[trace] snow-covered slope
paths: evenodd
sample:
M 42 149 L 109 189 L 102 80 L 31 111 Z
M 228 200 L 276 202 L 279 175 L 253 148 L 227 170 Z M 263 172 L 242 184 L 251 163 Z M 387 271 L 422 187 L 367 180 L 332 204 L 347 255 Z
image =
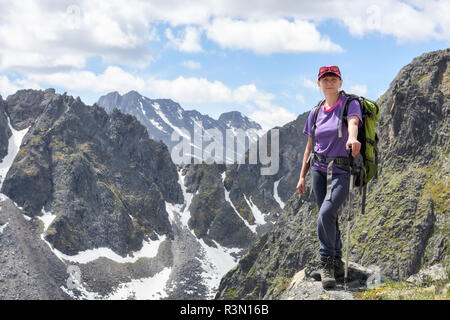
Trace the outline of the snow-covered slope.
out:
M 218 141 L 223 147 L 222 155 L 214 155 L 215 163 L 232 163 L 242 158 L 250 143 L 255 142 L 264 132 L 259 124 L 251 120 L 240 112 L 234 111 L 221 114 L 217 120 L 202 114 L 195 110 L 185 110 L 177 103 L 169 99 L 150 99 L 133 90 L 123 95 L 116 92 L 109 93 L 98 100 L 98 105 L 104 108 L 107 112 L 111 112 L 116 107 L 124 113 L 134 115 L 140 122 L 146 126 L 150 138 L 157 141 L 162 140 L 168 147 L 171 154 L 174 146 L 179 145 L 183 139 L 189 139 L 188 145 L 194 150 L 183 150 L 183 155 L 206 161 L 209 154 L 202 154 L 213 141 Z M 172 155 L 172 160 L 177 164 L 182 164 L 181 157 Z M 227 141 L 227 135 L 236 140 L 236 147 Z M 190 163 L 185 160 L 183 164 Z M 171 139 L 174 132 L 175 138 Z

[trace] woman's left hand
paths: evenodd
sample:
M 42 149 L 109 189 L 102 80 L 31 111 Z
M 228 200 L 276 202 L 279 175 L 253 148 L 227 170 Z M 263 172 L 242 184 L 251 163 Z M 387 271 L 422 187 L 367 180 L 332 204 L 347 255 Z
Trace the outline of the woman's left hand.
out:
M 361 143 L 356 139 L 350 137 L 347 142 L 346 145 L 346 149 L 348 150 L 351 146 L 352 150 L 352 157 L 355 157 L 360 151 L 361 147 Z

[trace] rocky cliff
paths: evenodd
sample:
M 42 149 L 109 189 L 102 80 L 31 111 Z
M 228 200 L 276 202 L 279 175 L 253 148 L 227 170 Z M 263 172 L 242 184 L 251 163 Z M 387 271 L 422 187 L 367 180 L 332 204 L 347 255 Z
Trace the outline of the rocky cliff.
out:
M 380 170 L 378 179 L 369 183 L 366 213 L 363 217 L 357 214 L 350 222 L 350 260 L 362 265 L 378 267 L 384 279 L 404 280 L 424 267 L 439 263 L 449 268 L 449 189 L 448 185 L 449 169 L 449 147 L 450 49 L 425 54 L 415 59 L 401 70 L 388 89 L 377 101 L 381 108 L 380 120 L 377 130 L 379 136 Z M 237 266 L 222 279 L 216 298 L 249 299 L 273 299 L 286 297 L 286 292 L 295 274 L 302 269 L 310 270 L 316 266 L 318 245 L 316 230 L 317 208 L 313 198 L 299 196 L 293 187 L 283 213 L 271 232 L 264 234 L 241 260 Z M 340 213 L 340 222 L 343 240 L 345 238 L 344 226 L 349 210 L 344 206 Z M 360 199 L 355 191 L 354 202 L 351 207 L 355 214 L 360 211 Z
M 170 243 L 174 236 L 165 203 L 182 204 L 184 199 L 179 183 L 177 169 L 171 161 L 166 145 L 149 139 L 146 129 L 133 116 L 121 114 L 117 109 L 108 115 L 103 108 L 96 106 L 87 106 L 79 100 L 67 95 L 55 94 L 54 90 L 39 91 L 33 90 L 22 90 L 11 96 L 3 104 L 10 123 L 5 127 L 16 133 L 18 129 L 28 126 L 15 155 L 7 155 L 13 157 L 6 175 L 2 181 L 2 200 L 15 206 L 31 224 L 43 223 L 40 228 L 36 227 L 29 237 L 40 238 L 47 243 L 56 257 L 68 264 L 73 263 L 82 270 L 87 283 L 112 275 L 107 282 L 89 286 L 93 292 L 108 293 L 125 278 L 133 279 L 132 273 L 138 273 L 138 265 L 130 266 L 131 274 L 105 271 L 104 265 L 112 264 L 109 270 L 114 269 L 114 261 L 138 260 L 140 254 L 148 259 L 138 261 L 149 266 L 139 273 L 149 276 L 157 273 L 171 264 Z M 162 250 L 159 258 L 152 261 L 146 253 L 152 245 Z M 5 232 L 18 224 L 5 220 L 2 245 L 8 243 Z M 96 261 L 91 264 L 78 264 L 82 252 L 89 256 L 86 261 Z M 112 261 L 99 264 L 96 255 L 113 257 Z M 25 250 L 17 243 L 18 247 L 5 246 L 4 251 Z M 11 147 L 16 138 L 8 140 Z M 59 279 L 68 277 L 59 273 Z M 11 234 L 22 231 L 15 229 Z
M 39 216 L 46 212 L 51 212 L 55 217 L 48 229 L 45 238 L 57 249 L 66 254 L 73 254 L 79 251 L 106 246 L 124 257 L 128 252 L 140 249 L 143 239 L 148 237 L 154 240 L 163 235 L 170 237 L 170 225 L 164 207 L 164 200 L 179 203 L 183 200 L 181 190 L 177 183 L 178 177 L 175 166 L 170 162 L 170 156 L 165 145 L 153 141 L 148 138 L 145 128 L 132 116 L 124 115 L 117 111 L 108 116 L 102 108 L 85 106 L 80 100 L 64 95 L 54 95 L 45 104 L 44 108 L 32 124 L 22 143 L 21 148 L 3 183 L 2 192 L 19 205 L 28 216 Z M 13 128 L 15 123 L 27 123 L 16 119 L 21 112 L 15 113 L 12 107 L 10 113 Z M 28 99 L 21 100 L 27 102 L 31 92 L 18 92 L 17 96 L 25 95 Z

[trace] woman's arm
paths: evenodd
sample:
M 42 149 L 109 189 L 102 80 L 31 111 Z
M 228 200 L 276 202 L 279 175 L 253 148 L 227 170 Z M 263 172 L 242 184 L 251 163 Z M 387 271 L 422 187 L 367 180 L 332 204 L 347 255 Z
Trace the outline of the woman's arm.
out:
M 308 136 L 308 140 L 304 153 L 302 167 L 298 183 L 296 188 L 299 194 L 304 196 L 305 194 L 306 196 L 306 180 L 305 182 L 306 175 L 309 169 L 309 166 L 308 159 L 311 153 L 312 149 L 312 138 Z
M 306 146 L 305 149 L 303 158 L 302 167 L 300 175 L 300 178 L 305 178 L 307 173 L 309 169 L 309 165 L 308 161 L 307 161 L 311 153 L 312 149 L 312 138 L 310 137 L 308 137 L 308 141 Z
M 358 133 L 359 117 L 355 115 L 348 118 L 348 128 L 349 136 L 348 140 L 346 144 L 346 149 L 352 148 L 352 156 L 355 157 L 360 151 L 361 147 L 361 143 L 357 140 Z

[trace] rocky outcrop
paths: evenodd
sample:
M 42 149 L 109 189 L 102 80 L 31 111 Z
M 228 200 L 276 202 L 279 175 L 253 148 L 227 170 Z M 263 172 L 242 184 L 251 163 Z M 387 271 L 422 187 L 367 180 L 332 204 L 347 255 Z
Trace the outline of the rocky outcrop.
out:
M 42 224 L 37 220 L 31 221 L 27 221 L 11 200 L 0 197 L 0 300 L 42 300 L 69 299 L 70 297 L 62 291 L 60 287 L 66 285 L 66 281 L 68 276 L 66 266 L 52 252 L 47 244 L 40 239 L 41 230 Z
M 450 270 L 449 266 L 445 267 L 441 264 L 436 264 L 429 267 L 424 268 L 419 272 L 409 277 L 406 281 L 416 286 L 428 286 L 434 282 L 441 281 L 446 281 L 450 280 L 449 278 Z
M 352 253 L 354 259 L 364 265 L 377 264 L 381 266 L 385 275 L 392 279 L 403 280 L 425 267 L 441 262 L 447 265 L 449 261 L 448 215 L 450 194 L 448 187 L 450 172 L 448 155 L 450 151 L 449 137 L 450 89 L 450 49 L 422 54 L 401 70 L 388 89 L 378 100 L 381 110 L 378 129 L 381 170 L 379 180 L 369 185 L 369 197 L 367 203 L 368 214 L 358 220 L 353 229 Z
M 381 169 L 377 179 L 369 183 L 366 212 L 364 216 L 359 215 L 360 201 L 356 191 L 351 209 L 355 215 L 350 224 L 350 248 L 350 260 L 364 266 L 377 266 L 385 279 L 404 280 L 424 267 L 439 263 L 449 266 L 448 214 L 450 197 L 448 192 L 449 162 L 449 133 L 450 69 L 449 65 L 450 49 L 423 54 L 403 68 L 391 84 L 389 90 L 377 100 L 381 108 L 380 120 L 377 130 L 379 136 L 380 164 Z M 222 279 L 216 298 L 235 299 L 275 299 L 283 297 L 294 275 L 311 263 L 316 264 L 318 247 L 316 231 L 317 208 L 313 198 L 300 198 L 293 187 L 290 192 L 290 197 L 279 220 L 271 232 L 263 235 L 242 259 L 239 264 Z M 346 237 L 344 225 L 350 210 L 345 205 L 339 214 L 342 240 Z
M 117 109 L 109 115 L 99 106 L 85 106 L 80 100 L 66 95 L 53 94 L 47 101 L 42 113 L 34 122 L 23 140 L 21 148 L 3 184 L 2 192 L 17 203 L 28 216 L 39 216 L 48 211 L 55 217 L 44 236 L 55 248 L 68 255 L 92 248 L 107 247 L 123 256 L 142 247 L 143 240 L 147 238 L 155 240 L 164 234 L 171 238 L 171 228 L 165 208 L 165 201 L 180 203 L 184 200 L 178 182 L 178 175 L 165 145 L 149 139 L 145 128 L 134 117 L 122 114 Z M 28 101 L 32 98 L 25 97 L 32 91 L 23 91 L 14 101 Z M 28 123 L 26 119 L 17 120 L 11 111 L 12 122 Z
M 30 127 L 43 111 L 55 94 L 55 90 L 51 88 L 44 90 L 36 90 L 30 89 L 20 90 L 6 98 L 6 112 L 11 120 L 11 125 L 17 130 L 21 130 Z
M 318 278 L 314 278 L 310 275 L 315 267 L 311 264 L 309 265 L 295 274 L 292 278 L 290 283 L 287 288 L 280 297 L 280 299 L 287 300 L 356 300 L 354 294 L 369 287 L 376 286 L 381 283 L 381 279 L 378 277 L 377 270 L 373 270 L 362 266 L 350 261 L 347 281 L 343 278 L 336 279 L 336 287 L 332 290 L 325 290 L 322 285 L 320 277 Z
M 8 151 L 8 141 L 12 134 L 10 128 L 9 130 L 8 121 L 5 110 L 6 106 L 6 103 L 2 98 L 0 94 L 0 159 L 2 159 L 7 155 Z M 4 177 L 0 177 L 1 180 Z
M 185 182 L 187 186 L 187 191 L 195 194 L 189 208 L 191 216 L 188 222 L 189 227 L 193 230 L 197 237 L 205 240 L 209 245 L 214 246 L 213 240 L 226 247 L 246 248 L 252 243 L 256 236 L 250 230 L 239 216 L 240 212 L 235 212 L 230 203 L 226 199 L 225 193 L 226 191 L 222 177 L 226 169 L 224 165 L 203 165 L 191 165 L 187 167 Z

